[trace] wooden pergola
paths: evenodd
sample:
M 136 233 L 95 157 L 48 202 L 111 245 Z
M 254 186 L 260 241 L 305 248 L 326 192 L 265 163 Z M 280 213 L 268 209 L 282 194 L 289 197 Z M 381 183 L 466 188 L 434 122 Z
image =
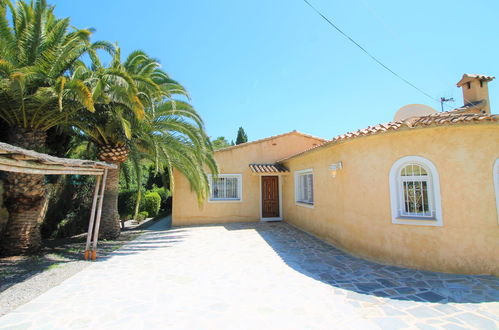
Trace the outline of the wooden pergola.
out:
M 117 168 L 116 165 L 94 161 L 76 159 L 60 158 L 10 145 L 5 143 L 0 143 L 0 171 L 42 175 L 91 175 L 96 176 L 96 182 L 95 186 L 91 213 L 89 221 L 88 232 L 84 257 L 87 261 L 90 256 L 93 261 L 97 256 L 97 246 L 104 194 L 108 170 Z

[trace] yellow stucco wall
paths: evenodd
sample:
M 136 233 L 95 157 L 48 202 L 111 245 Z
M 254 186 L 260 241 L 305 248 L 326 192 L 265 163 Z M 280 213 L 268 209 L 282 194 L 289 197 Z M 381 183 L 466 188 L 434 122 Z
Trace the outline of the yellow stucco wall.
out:
M 499 154 L 499 127 L 496 123 L 467 126 L 452 126 L 407 130 L 359 138 L 315 150 L 284 162 L 292 174 L 286 178 L 283 187 L 284 220 L 333 244 L 355 255 L 385 263 L 435 271 L 499 275 L 499 226 L 493 176 L 493 165 Z M 436 166 L 440 179 L 441 200 L 443 227 L 392 224 L 391 217 L 389 175 L 393 163 L 400 158 L 409 155 L 425 157 Z M 312 168 L 314 172 L 314 208 L 295 205 L 293 171 Z M 334 179 L 328 171 L 329 165 L 338 161 L 343 161 L 343 168 Z
M 258 142 L 215 152 L 215 158 L 219 166 L 219 173 L 224 174 L 242 174 L 242 201 L 226 202 L 205 202 L 200 209 L 195 195 L 190 189 L 189 184 L 185 177 L 177 171 L 174 171 L 174 179 L 175 185 L 173 193 L 172 217 L 174 225 L 208 224 L 215 223 L 260 221 L 260 178 L 252 174 L 248 166 L 251 163 L 271 163 L 321 143 L 323 141 L 295 132 Z

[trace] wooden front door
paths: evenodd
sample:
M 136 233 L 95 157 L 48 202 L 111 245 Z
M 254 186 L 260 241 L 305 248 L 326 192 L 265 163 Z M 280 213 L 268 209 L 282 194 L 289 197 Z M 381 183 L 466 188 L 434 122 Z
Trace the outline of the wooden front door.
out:
M 261 180 L 262 184 L 262 218 L 272 218 L 280 216 L 279 207 L 279 183 L 278 176 L 262 176 Z

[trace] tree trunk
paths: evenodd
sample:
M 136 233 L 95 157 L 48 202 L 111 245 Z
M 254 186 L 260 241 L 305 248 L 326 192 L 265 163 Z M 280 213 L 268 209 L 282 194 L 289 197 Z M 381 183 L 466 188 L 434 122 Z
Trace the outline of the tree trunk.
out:
M 16 173 L 9 172 L 6 177 L 5 186 L 5 204 L 9 212 L 9 220 L 4 231 L 0 244 L 0 250 L 3 255 L 16 255 L 33 253 L 39 250 L 41 246 L 41 242 L 40 225 L 44 218 L 47 207 L 47 201 L 45 187 L 45 179 L 44 175 L 39 175 Z M 14 127 L 9 130 L 9 143 L 26 149 L 40 151 L 42 150 L 45 144 L 46 136 L 46 132 Z
M 123 144 L 99 145 L 98 157 L 102 161 L 117 165 L 117 169 L 112 169 L 108 170 L 107 180 L 105 189 L 99 237 L 107 239 L 115 239 L 119 237 L 120 233 L 120 222 L 118 210 L 119 179 L 120 173 L 120 164 L 126 160 L 128 156 L 129 150 L 127 146 Z
M 118 210 L 119 179 L 120 171 L 120 163 L 114 163 L 119 167 L 116 169 L 109 169 L 108 172 L 104 196 L 99 236 L 100 238 L 111 239 L 115 239 L 119 237 L 120 233 L 120 222 Z

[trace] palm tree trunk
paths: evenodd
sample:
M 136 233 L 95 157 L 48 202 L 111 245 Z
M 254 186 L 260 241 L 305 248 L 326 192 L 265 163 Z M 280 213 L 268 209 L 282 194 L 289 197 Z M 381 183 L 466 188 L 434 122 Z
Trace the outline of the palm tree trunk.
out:
M 8 173 L 6 177 L 5 186 L 5 204 L 9 212 L 9 218 L 0 243 L 0 250 L 3 255 L 16 255 L 32 253 L 38 251 L 41 246 L 41 242 L 40 225 L 44 218 L 47 207 L 47 200 L 45 190 L 45 180 L 44 175 L 39 175 L 16 173 Z M 9 143 L 27 149 L 39 151 L 44 147 L 46 138 L 46 132 L 14 127 L 9 130 Z
M 120 222 L 118 210 L 119 179 L 120 171 L 120 163 L 114 163 L 119 167 L 116 169 L 109 169 L 108 172 L 106 185 L 104 195 L 99 237 L 107 239 L 115 239 L 119 237 L 120 233 Z
M 120 180 L 120 166 L 128 158 L 129 150 L 127 146 L 123 144 L 109 144 L 107 145 L 99 145 L 98 156 L 100 160 L 117 165 L 117 169 L 112 169 L 108 170 L 107 182 L 105 188 L 100 231 L 99 237 L 107 239 L 115 239 L 119 237 L 120 233 L 120 222 L 118 210 L 119 178 Z

